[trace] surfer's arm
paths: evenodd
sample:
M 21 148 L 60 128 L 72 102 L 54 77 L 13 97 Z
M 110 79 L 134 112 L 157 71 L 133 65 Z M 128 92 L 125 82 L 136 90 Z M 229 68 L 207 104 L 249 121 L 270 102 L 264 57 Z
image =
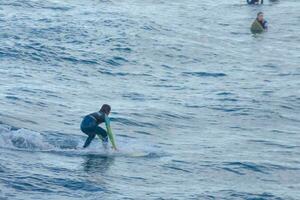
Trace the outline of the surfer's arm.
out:
M 105 123 L 107 131 L 108 136 L 111 142 L 113 149 L 117 150 L 115 149 L 117 149 L 116 146 L 114 138 L 110 125 L 110 121 L 108 116 L 105 116 Z

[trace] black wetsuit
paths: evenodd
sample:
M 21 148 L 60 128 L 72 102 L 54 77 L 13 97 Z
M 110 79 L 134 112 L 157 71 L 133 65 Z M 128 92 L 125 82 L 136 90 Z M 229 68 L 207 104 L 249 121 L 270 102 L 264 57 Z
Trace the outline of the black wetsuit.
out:
M 259 0 L 247 0 L 247 3 L 250 4 L 258 4 L 259 2 Z M 261 0 L 261 4 L 263 4 L 263 0 Z
M 266 30 L 268 29 L 268 24 L 266 20 L 265 20 L 262 22 L 258 20 L 257 20 L 261 25 L 265 31 Z
M 100 124 L 104 122 L 105 122 L 105 114 L 101 112 L 94 112 L 96 113 L 92 113 L 84 117 L 84 118 L 81 124 L 81 131 L 88 135 L 88 137 L 83 147 L 85 148 L 85 147 L 89 146 L 91 142 L 95 137 L 97 135 L 101 137 L 104 142 L 107 142 L 108 140 L 108 136 L 106 131 L 102 128 L 98 126 Z

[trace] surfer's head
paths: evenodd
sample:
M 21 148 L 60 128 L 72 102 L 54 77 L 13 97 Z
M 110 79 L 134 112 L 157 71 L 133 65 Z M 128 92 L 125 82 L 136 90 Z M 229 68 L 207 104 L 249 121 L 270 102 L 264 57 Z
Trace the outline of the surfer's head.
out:
M 100 112 L 102 112 L 108 115 L 110 114 L 111 109 L 110 105 L 106 104 L 103 104 L 100 110 Z
M 261 22 L 264 21 L 264 16 L 263 12 L 258 12 L 257 16 L 257 20 Z

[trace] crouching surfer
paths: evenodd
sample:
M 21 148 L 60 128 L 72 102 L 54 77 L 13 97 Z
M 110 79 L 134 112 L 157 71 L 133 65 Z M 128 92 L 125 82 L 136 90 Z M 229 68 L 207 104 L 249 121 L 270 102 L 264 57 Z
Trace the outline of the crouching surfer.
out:
M 251 31 L 253 34 L 257 33 L 261 33 L 268 30 L 268 24 L 267 22 L 264 18 L 264 16 L 263 12 L 259 12 L 257 15 L 257 17 L 254 22 L 253 22 L 251 27 Z
M 108 144 L 108 138 L 111 142 L 113 150 L 117 150 L 112 131 L 110 125 L 110 120 L 108 116 L 110 114 L 111 108 L 109 105 L 105 104 L 101 107 L 100 111 L 92 113 L 84 117 L 83 121 L 81 123 L 81 131 L 85 133 L 88 137 L 85 142 L 83 147 L 85 148 L 88 147 L 96 135 L 101 139 L 104 147 L 106 148 Z M 98 125 L 104 122 L 106 126 L 106 130 L 105 130 Z

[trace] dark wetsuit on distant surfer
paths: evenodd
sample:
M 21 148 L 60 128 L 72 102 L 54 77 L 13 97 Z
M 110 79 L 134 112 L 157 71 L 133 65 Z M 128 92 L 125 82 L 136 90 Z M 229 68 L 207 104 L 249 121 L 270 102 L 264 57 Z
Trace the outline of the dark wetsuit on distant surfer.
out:
M 116 146 L 110 125 L 110 121 L 108 116 L 110 113 L 111 108 L 109 105 L 105 104 L 101 107 L 100 111 L 92 113 L 84 117 L 84 118 L 81 124 L 81 131 L 88 135 L 88 138 L 87 138 L 83 147 L 85 148 L 88 147 L 96 135 L 102 140 L 104 146 L 106 146 L 108 142 L 108 137 L 111 142 L 112 146 L 113 149 L 116 150 Z M 105 130 L 99 126 L 98 125 L 102 123 L 104 122 L 107 130 Z
M 247 0 L 247 3 L 250 4 L 263 4 L 263 0 Z

